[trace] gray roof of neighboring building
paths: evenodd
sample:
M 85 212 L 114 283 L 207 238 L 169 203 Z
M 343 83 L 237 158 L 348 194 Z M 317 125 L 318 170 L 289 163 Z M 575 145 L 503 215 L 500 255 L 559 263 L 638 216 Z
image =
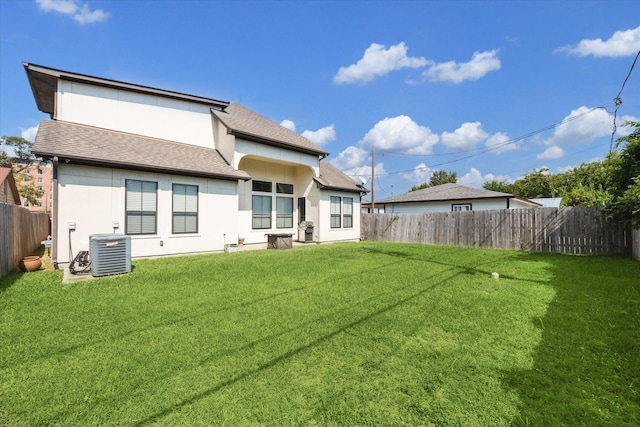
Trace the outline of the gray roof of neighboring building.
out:
M 305 137 L 282 126 L 264 117 L 237 103 L 231 102 L 229 106 L 221 110 L 212 109 L 212 113 L 227 127 L 229 133 L 238 137 L 257 141 L 268 145 L 272 145 L 325 157 L 329 154 Z
M 6 186 L 10 190 L 4 194 L 4 200 L 0 200 L 0 202 L 5 203 L 19 205 L 21 204 L 21 200 L 17 186 L 13 176 L 13 170 L 9 167 L 0 167 L 0 187 L 6 182 Z M 13 203 L 8 199 L 9 191 L 11 194 L 13 199 Z
M 513 194 L 504 193 L 481 189 L 478 189 L 457 184 L 449 183 L 426 188 L 391 197 L 375 200 L 375 204 L 382 203 L 399 203 L 422 202 L 458 200 L 478 199 L 495 198 L 516 198 Z
M 36 156 L 50 158 L 57 156 L 60 161 L 68 161 L 79 164 L 158 172 L 163 173 L 233 180 L 246 180 L 251 179 L 246 172 L 236 170 L 228 164 L 217 150 L 183 143 L 131 134 L 55 120 L 43 120 L 40 124 L 32 151 Z
M 368 190 L 363 187 L 358 185 L 355 181 L 331 164 L 325 160 L 321 160 L 320 163 L 320 176 L 314 179 L 321 187 L 323 189 L 362 193 L 368 192 Z
M 539 204 L 543 207 L 552 207 L 559 208 L 562 201 L 562 198 L 533 198 L 528 200 Z

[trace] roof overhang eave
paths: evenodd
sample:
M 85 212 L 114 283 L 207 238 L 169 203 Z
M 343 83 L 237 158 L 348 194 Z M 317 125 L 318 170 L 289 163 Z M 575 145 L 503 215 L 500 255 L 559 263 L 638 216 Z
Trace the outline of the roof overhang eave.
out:
M 369 192 L 370 191 L 365 188 L 359 188 L 334 186 L 325 184 L 318 179 L 317 178 L 313 178 L 313 179 L 318 185 L 320 189 L 325 190 L 339 191 L 365 194 Z
M 290 150 L 319 156 L 320 159 L 324 159 L 330 154 L 324 151 L 311 149 L 268 138 L 250 133 L 237 130 L 227 127 L 228 131 L 228 134 L 251 141 L 273 146 L 281 148 L 285 148 Z
M 79 165 L 103 167 L 141 171 L 188 176 L 226 180 L 233 181 L 239 181 L 237 180 L 247 181 L 251 179 L 249 175 L 233 175 L 200 171 L 187 170 L 178 168 L 144 165 L 119 161 L 114 161 L 61 154 L 33 150 L 34 155 L 47 159 L 51 159 L 58 157 L 58 163 L 70 163 Z
M 23 64 L 33 93 L 39 110 L 43 112 L 48 113 L 53 117 L 55 114 L 55 94 L 57 90 L 57 84 L 58 80 L 63 80 L 134 92 L 197 103 L 210 106 L 215 109 L 224 110 L 229 104 L 229 102 L 171 91 L 159 89 L 147 86 L 133 84 L 76 73 L 69 72 L 24 62 Z

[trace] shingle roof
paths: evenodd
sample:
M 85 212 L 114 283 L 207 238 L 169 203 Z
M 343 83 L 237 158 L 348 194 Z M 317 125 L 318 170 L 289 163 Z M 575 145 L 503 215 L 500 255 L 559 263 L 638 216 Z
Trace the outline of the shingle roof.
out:
M 144 170 L 166 173 L 233 180 L 241 179 L 246 180 L 250 178 L 246 172 L 236 170 L 228 164 L 217 150 L 193 145 L 120 132 L 54 120 L 43 120 L 40 125 L 32 151 L 36 156 L 51 158 L 57 156 L 61 162 L 68 160 L 74 163 L 127 169 Z
M 331 164 L 325 160 L 321 160 L 320 163 L 320 177 L 313 179 L 320 184 L 322 188 L 327 189 L 339 190 L 351 192 L 363 193 L 369 191 L 360 186 L 348 176 Z
M 516 197 L 512 194 L 504 193 L 468 187 L 458 184 L 448 183 L 440 185 L 406 193 L 397 196 L 376 200 L 375 203 L 395 203 L 418 202 L 437 201 L 460 200 L 475 199 L 498 198 L 511 198 Z
M 0 202 L 19 205 L 21 204 L 21 200 L 13 175 L 12 169 L 10 168 L 0 167 L 0 185 L 1 187 L 6 180 L 7 184 L 13 198 L 13 204 L 8 199 L 9 194 L 5 194 L 6 200 L 0 200 Z
M 328 155 L 328 153 L 306 138 L 268 119 L 237 103 L 232 102 L 223 111 L 212 109 L 212 113 L 226 126 L 231 134 L 270 145 L 281 146 L 298 151 L 324 156 Z

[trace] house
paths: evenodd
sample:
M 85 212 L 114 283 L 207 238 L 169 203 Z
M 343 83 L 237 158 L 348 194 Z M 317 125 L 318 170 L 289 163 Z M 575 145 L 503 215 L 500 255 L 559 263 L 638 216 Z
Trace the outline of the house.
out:
M 531 201 L 537 203 L 541 205 L 541 207 L 545 207 L 560 208 L 562 202 L 562 198 L 560 197 L 558 198 L 534 198 L 528 199 Z
M 457 184 L 448 183 L 374 201 L 375 212 L 396 213 L 417 213 L 501 209 L 514 209 L 540 207 L 541 205 L 535 202 L 517 197 L 511 194 L 473 188 Z M 371 203 L 362 203 L 363 208 L 370 211 Z
M 269 234 L 288 234 L 297 237 L 300 224 L 313 224 L 313 242 L 360 240 L 360 202 L 365 190 L 325 160 L 329 154 L 309 140 L 248 109 L 240 104 L 64 71 L 29 63 L 23 63 L 38 109 L 51 117 L 41 121 L 32 152 L 53 163 L 53 260 L 57 265 L 68 263 L 94 234 L 115 233 L 130 235 L 132 258 L 221 251 L 229 244 L 265 244 Z
M 12 169 L 5 167 L 0 167 L 0 203 L 19 205 L 21 204 L 21 200 L 17 186 L 13 176 Z
M 37 201 L 33 204 L 23 197 L 21 200 L 22 206 L 33 212 L 50 212 L 52 199 L 53 168 L 50 166 L 27 166 L 21 175 L 24 180 L 24 185 L 32 185 L 41 194 L 37 197 Z

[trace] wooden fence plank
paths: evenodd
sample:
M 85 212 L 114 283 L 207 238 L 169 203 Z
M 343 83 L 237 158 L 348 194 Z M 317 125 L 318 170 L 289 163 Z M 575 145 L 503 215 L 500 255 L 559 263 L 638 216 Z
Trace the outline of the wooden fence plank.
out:
M 397 242 L 413 242 L 426 244 L 466 246 L 574 254 L 631 255 L 631 244 L 630 233 L 623 224 L 608 217 L 605 211 L 598 207 L 572 207 L 570 208 L 547 208 L 453 212 L 420 213 L 414 214 L 361 214 L 362 234 L 364 239 Z
M 34 213 L 20 206 L 2 203 L 0 203 L 0 278 L 4 277 L 11 271 L 16 268 L 20 260 L 31 253 L 40 246 L 41 242 L 46 239 L 49 233 L 50 225 L 49 215 L 44 213 Z

